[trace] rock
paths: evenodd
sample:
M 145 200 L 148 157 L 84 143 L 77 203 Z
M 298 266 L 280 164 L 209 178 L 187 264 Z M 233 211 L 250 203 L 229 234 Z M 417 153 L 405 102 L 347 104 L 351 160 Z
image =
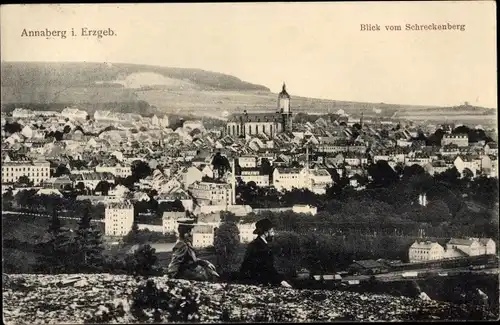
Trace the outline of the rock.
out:
M 151 292 L 164 292 L 169 297 L 166 305 L 171 304 L 180 311 L 175 305 L 183 303 L 185 308 L 191 308 L 186 317 L 196 322 L 220 322 L 223 316 L 231 321 L 313 322 L 322 321 L 326 322 L 346 320 L 382 321 L 430 319 L 463 319 L 469 317 L 487 319 L 495 317 L 473 307 L 418 299 L 342 291 L 314 290 L 302 290 L 241 285 L 234 284 L 228 285 L 173 280 L 165 277 L 152 278 L 157 291 Z M 30 291 L 26 292 L 10 287 L 5 287 L 3 291 L 5 319 L 9 323 L 81 323 L 89 319 L 99 323 L 106 322 L 124 323 L 129 322 L 158 323 L 157 319 L 161 318 L 161 323 L 172 323 L 167 305 L 159 313 L 153 308 L 145 308 L 147 320 L 139 321 L 133 312 L 133 296 L 139 285 L 147 284 L 145 280 L 136 281 L 133 277 L 121 275 L 91 274 L 74 277 L 66 275 L 29 275 L 9 276 L 9 281 L 19 281 L 30 286 Z M 46 286 L 45 283 L 61 283 L 65 280 L 72 285 L 62 288 L 51 285 Z M 99 314 L 103 319 L 92 318 Z
M 73 286 L 76 287 L 84 287 L 89 285 L 88 281 L 85 279 L 81 279 L 73 283 Z M 92 289 L 96 289 L 96 290 L 98 289 L 94 288 Z
M 421 292 L 419 295 L 419 298 L 423 300 L 430 301 L 431 299 L 425 292 Z

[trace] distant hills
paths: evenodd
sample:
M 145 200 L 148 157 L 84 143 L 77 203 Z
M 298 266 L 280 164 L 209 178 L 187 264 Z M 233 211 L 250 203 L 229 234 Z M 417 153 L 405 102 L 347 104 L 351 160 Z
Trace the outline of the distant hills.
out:
M 176 68 L 118 63 L 98 63 L 76 62 L 67 63 L 37 62 L 1 62 L 1 91 L 2 111 L 9 111 L 17 107 L 40 109 L 62 110 L 66 106 L 74 105 L 91 113 L 98 109 L 145 114 L 158 114 L 187 113 L 218 118 L 234 112 L 249 111 L 275 111 L 277 107 L 277 94 L 271 93 L 268 87 L 250 83 L 229 75 L 197 69 Z M 292 109 L 296 112 L 303 112 L 323 114 L 341 109 L 350 114 L 359 115 L 362 111 L 366 117 L 396 117 L 408 119 L 439 119 L 466 116 L 482 119 L 495 115 L 495 110 L 472 106 L 442 107 L 372 103 L 319 99 L 295 96 L 292 88 L 288 90 L 292 98 Z

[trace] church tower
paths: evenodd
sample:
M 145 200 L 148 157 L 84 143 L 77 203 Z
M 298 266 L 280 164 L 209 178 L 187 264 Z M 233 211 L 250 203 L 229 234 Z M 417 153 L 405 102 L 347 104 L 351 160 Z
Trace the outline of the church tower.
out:
M 279 94 L 278 99 L 278 108 L 280 113 L 282 117 L 282 131 L 292 131 L 292 113 L 290 109 L 290 97 L 286 90 L 286 86 L 284 82 L 283 85 L 282 90 Z

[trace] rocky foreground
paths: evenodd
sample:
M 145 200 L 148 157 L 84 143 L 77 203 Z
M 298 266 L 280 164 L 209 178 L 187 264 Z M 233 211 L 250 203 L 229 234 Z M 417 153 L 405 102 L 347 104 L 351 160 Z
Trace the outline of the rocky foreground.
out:
M 188 322 L 274 321 L 305 322 L 350 320 L 354 321 L 453 320 L 485 320 L 498 318 L 479 306 L 465 305 L 455 305 L 443 302 L 429 301 L 412 298 L 338 291 L 316 290 L 302 290 L 283 288 L 271 288 L 234 284 L 195 282 L 168 279 L 167 277 L 153 277 L 154 289 L 147 289 L 146 279 L 123 275 L 100 274 L 60 275 L 26 275 L 4 275 L 3 288 L 3 305 L 4 321 L 8 324 L 100 323 L 120 323 L 139 322 L 143 323 Z

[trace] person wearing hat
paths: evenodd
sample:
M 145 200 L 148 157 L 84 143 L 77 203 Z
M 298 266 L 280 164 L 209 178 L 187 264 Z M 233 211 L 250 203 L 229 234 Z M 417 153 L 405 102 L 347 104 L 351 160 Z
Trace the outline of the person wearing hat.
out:
M 166 272 L 169 277 L 190 280 L 209 281 L 214 280 L 219 277 L 213 264 L 208 261 L 197 258 L 195 251 L 192 245 L 192 230 L 195 225 L 195 221 L 192 219 L 178 219 L 178 228 L 179 238 L 172 250 L 172 259 Z
M 272 222 L 266 218 L 256 222 L 256 228 L 253 233 L 258 235 L 258 237 L 248 244 L 244 260 L 241 266 L 239 277 L 245 282 L 253 284 L 280 285 L 287 287 L 292 287 L 285 280 L 284 276 L 278 272 L 274 266 L 274 257 L 268 243 L 274 239 L 274 231 Z

